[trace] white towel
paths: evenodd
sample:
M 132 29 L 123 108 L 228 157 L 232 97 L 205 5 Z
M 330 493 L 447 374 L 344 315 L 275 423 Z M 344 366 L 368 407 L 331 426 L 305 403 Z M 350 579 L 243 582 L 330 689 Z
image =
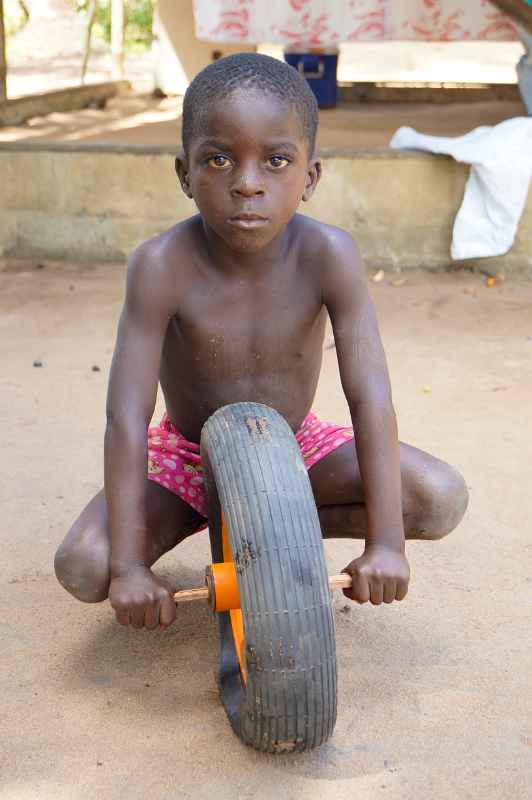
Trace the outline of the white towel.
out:
M 527 198 L 532 172 L 532 118 L 520 117 L 507 120 L 495 126 L 480 127 L 461 137 L 440 137 L 421 134 L 409 127 L 401 127 L 393 136 L 389 146 L 395 149 L 416 149 L 451 155 L 455 160 L 471 164 L 470 175 L 466 185 L 463 201 L 454 222 L 451 256 L 456 260 L 501 255 L 507 253 L 513 245 L 518 226 Z

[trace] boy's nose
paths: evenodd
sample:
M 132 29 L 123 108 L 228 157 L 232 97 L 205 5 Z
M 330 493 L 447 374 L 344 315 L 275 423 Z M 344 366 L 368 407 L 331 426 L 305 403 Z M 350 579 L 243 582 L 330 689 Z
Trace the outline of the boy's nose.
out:
M 248 169 L 242 171 L 236 176 L 231 189 L 232 196 L 241 196 L 248 197 L 264 195 L 264 187 L 260 175 L 254 170 Z

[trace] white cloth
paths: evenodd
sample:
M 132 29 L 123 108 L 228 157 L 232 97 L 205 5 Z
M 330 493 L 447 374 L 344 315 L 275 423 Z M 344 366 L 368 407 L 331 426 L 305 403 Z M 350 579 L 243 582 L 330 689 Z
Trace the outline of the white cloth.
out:
M 267 0 L 194 0 L 196 34 L 199 39 L 217 42 L 236 43 L 259 43 L 304 44 L 315 47 L 334 46 L 341 42 L 392 40 L 452 41 L 461 40 L 518 40 L 519 35 L 515 24 L 497 8 L 486 0 Z
M 507 120 L 495 126 L 480 127 L 461 137 L 440 137 L 421 134 L 409 127 L 401 127 L 393 136 L 389 146 L 395 149 L 415 149 L 450 155 L 457 161 L 471 164 L 471 171 L 466 186 L 463 201 L 454 223 L 451 255 L 454 260 L 501 255 L 509 251 L 513 244 L 519 223 L 527 198 L 530 181 L 532 177 L 532 118 L 520 117 Z

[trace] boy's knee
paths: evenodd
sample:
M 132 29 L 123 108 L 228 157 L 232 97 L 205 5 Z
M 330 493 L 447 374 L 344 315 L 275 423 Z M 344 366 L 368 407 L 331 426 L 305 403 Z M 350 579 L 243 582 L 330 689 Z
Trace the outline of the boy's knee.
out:
M 469 494 L 465 481 L 461 474 L 449 465 L 439 462 L 435 468 L 425 475 L 418 488 L 419 493 L 418 500 L 419 513 L 418 518 L 418 534 L 420 538 L 434 540 L 443 538 L 455 529 L 462 519 L 468 506 Z
M 101 602 L 107 598 L 109 585 L 109 551 L 104 542 L 98 542 L 90 541 L 91 537 L 80 537 L 75 543 L 71 544 L 64 542 L 57 550 L 54 561 L 54 567 L 56 576 L 61 585 L 71 594 L 82 602 L 93 603 Z

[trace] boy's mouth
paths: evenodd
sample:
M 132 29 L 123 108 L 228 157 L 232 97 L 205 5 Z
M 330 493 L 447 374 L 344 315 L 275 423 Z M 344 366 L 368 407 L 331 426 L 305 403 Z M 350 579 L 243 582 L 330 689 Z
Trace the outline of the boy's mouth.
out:
M 269 220 L 265 217 L 254 213 L 249 213 L 243 212 L 230 218 L 228 222 L 238 228 L 249 229 L 261 227 L 268 223 Z

